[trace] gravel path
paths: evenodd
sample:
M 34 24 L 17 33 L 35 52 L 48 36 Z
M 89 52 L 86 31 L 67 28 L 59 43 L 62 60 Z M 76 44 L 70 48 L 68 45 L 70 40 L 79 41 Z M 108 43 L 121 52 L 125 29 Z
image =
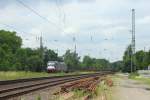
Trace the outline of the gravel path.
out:
M 123 77 L 118 79 L 120 80 L 116 83 L 116 86 L 114 98 L 116 98 L 113 100 L 150 100 L 150 87 L 146 85 L 140 83 L 140 82 L 128 79 L 127 76 L 121 76 Z

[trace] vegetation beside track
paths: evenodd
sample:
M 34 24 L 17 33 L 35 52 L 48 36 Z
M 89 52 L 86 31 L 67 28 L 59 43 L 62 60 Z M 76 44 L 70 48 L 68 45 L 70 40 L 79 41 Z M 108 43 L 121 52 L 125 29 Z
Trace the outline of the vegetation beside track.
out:
M 81 61 L 80 56 L 77 52 L 74 52 L 70 50 L 66 50 L 65 54 L 64 54 L 60 57 L 55 51 L 46 47 L 34 48 L 25 48 L 21 45 L 23 44 L 22 41 L 23 41 L 21 37 L 16 35 L 18 34 L 15 32 L 8 31 L 4 30 L 0 30 L 0 71 L 25 71 L 40 72 L 45 71 L 47 68 L 47 62 L 50 61 L 54 61 L 65 62 L 68 68 L 66 68 L 70 71 L 89 70 L 87 71 L 96 70 L 103 70 L 112 69 L 112 65 L 108 60 L 104 59 L 98 59 L 93 57 L 87 56 L 86 55 L 83 57 L 83 61 Z
M 147 78 L 143 77 L 136 73 L 131 73 L 129 76 L 130 79 L 136 80 L 142 82 L 142 83 L 150 85 L 150 78 Z
M 128 79 L 133 79 L 139 76 L 140 75 L 136 72 L 132 72 L 134 73 L 130 73 L 128 77 L 130 78 Z
M 29 72 L 21 71 L 0 71 L 0 80 L 11 80 L 16 79 L 31 78 L 40 77 L 53 76 L 57 76 L 72 75 L 84 74 L 89 73 L 95 73 L 93 72 L 78 72 L 66 73 L 62 72 L 54 73 L 38 72 L 33 72 L 27 71 Z
M 0 80 L 7 80 L 18 79 L 27 78 L 38 77 L 42 77 L 50 75 L 49 74 L 44 72 L 39 73 L 41 72 L 32 72 L 18 71 L 8 71 L 4 72 L 6 71 L 1 71 L 0 74 Z
M 100 100 L 98 99 L 107 100 L 112 100 L 112 88 L 109 86 L 105 84 L 103 83 L 105 82 L 103 82 L 99 84 L 94 95 L 95 95 L 95 99 L 92 100 Z
M 149 85 L 150 85 L 150 78 L 138 77 L 134 79 L 137 80 Z
M 112 97 L 112 89 L 114 88 L 110 87 L 113 85 L 110 85 L 110 82 L 112 82 L 112 77 L 106 77 L 105 79 L 101 81 L 97 84 L 96 89 L 93 90 L 95 91 L 89 91 L 85 89 L 79 88 L 81 89 L 76 88 L 68 92 L 62 93 L 61 95 L 61 93 L 57 95 L 56 96 L 55 100 L 59 100 L 57 99 L 62 100 L 113 100 Z M 89 88 L 85 86 L 84 88 Z M 109 79 L 109 83 L 108 81 Z
M 74 93 L 74 97 L 73 95 L 74 99 L 79 100 L 83 100 L 81 99 L 87 96 L 89 96 L 89 99 L 92 100 L 112 100 L 112 88 L 106 84 L 105 83 L 104 81 L 103 81 L 99 83 L 95 91 L 93 92 L 85 92 L 81 90 L 75 90 Z

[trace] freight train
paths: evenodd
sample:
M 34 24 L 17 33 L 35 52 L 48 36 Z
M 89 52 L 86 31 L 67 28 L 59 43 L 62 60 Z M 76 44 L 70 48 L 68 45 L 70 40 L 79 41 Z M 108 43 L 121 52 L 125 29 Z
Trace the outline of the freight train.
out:
M 47 66 L 47 72 L 67 72 L 67 67 L 65 63 L 64 62 L 52 61 L 48 61 Z

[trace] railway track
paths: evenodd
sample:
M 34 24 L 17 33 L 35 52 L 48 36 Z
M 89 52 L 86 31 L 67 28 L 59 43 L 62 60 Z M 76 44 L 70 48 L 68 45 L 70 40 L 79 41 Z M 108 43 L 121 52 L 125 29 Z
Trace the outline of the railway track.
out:
M 29 93 L 33 91 L 40 90 L 38 89 L 43 89 L 45 88 L 54 86 L 64 84 L 64 83 L 73 81 L 85 78 L 93 77 L 98 76 L 103 76 L 109 73 L 110 72 L 102 72 L 98 73 L 89 74 L 73 75 L 63 76 L 47 77 L 34 78 L 26 79 L 11 80 L 5 81 L 0 81 L 0 100 L 4 100 L 10 98 L 18 96 Z

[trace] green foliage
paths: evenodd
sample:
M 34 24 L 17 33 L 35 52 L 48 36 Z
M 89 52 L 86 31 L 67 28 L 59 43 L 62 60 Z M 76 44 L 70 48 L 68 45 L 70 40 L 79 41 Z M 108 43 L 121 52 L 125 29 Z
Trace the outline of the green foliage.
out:
M 136 78 L 131 78 L 138 81 L 140 81 L 145 84 L 150 85 L 150 78 L 138 77 L 134 77 Z
M 150 63 L 150 51 L 148 52 L 144 52 L 143 50 L 139 50 L 141 51 L 138 51 L 133 55 L 135 59 L 133 60 L 132 61 L 133 65 L 135 66 L 137 70 L 140 70 L 147 69 L 147 68 Z M 131 53 L 132 55 L 131 45 L 129 45 L 124 54 L 123 59 L 123 63 L 124 67 L 123 65 L 123 71 L 126 72 L 131 72 Z M 133 66 L 132 70 L 135 71 L 134 69 L 135 69 Z
M 82 97 L 87 95 L 89 93 L 84 92 L 86 91 L 76 89 L 72 92 L 74 92 L 74 98 L 78 98 L 78 99 Z
M 37 98 L 37 100 L 41 100 L 41 96 L 39 95 Z
M 45 49 L 47 48 L 37 49 L 25 48 L 21 48 L 22 40 L 19 36 L 16 35 L 16 32 L 12 32 L 3 30 L 0 30 L 0 70 L 6 71 L 10 70 L 14 70 L 35 71 L 41 71 L 45 70 L 47 65 L 47 61 L 52 60 L 60 60 L 55 52 L 51 50 Z M 42 53 L 45 52 L 44 54 Z
M 40 77 L 49 76 L 49 74 L 45 72 L 37 72 L 23 71 L 0 71 L 0 80 L 10 80 L 17 79 L 26 78 L 30 78 L 33 77 L 31 78 L 36 77 Z
M 54 50 L 49 50 L 45 49 L 44 61 L 44 65 L 47 66 L 47 62 L 50 61 L 58 61 L 59 59 L 58 54 L 53 51 Z
M 69 50 L 67 50 L 63 57 L 64 57 L 64 61 L 68 67 L 68 70 L 76 70 L 80 68 L 79 63 L 80 56 L 79 58 L 78 55 L 78 54 L 74 52 L 72 52 Z
M 88 56 L 84 56 L 83 60 L 83 64 L 85 67 L 89 67 L 93 65 L 93 59 Z
M 131 45 L 129 45 L 126 50 L 123 57 L 123 65 L 124 63 L 123 71 L 126 72 L 130 72 L 131 70 L 131 58 L 132 52 Z M 134 69 L 133 67 L 132 71 Z M 132 62 L 133 64 L 133 61 Z
M 108 61 L 104 59 L 97 59 L 86 56 L 84 57 L 83 62 L 79 62 L 80 58 L 77 53 L 73 52 L 72 52 L 69 50 L 67 50 L 63 57 L 63 58 L 57 56 L 59 55 L 52 50 L 45 48 L 36 49 L 26 48 L 21 48 L 22 40 L 19 36 L 16 35 L 16 32 L 12 32 L 3 30 L 0 30 L 0 70 L 7 71 L 11 70 L 18 71 L 43 71 L 46 69 L 48 60 L 49 61 L 64 61 L 68 67 L 68 69 L 72 71 L 77 70 L 96 70 L 105 69 L 109 69 L 111 65 L 110 65 L 109 61 Z
M 108 63 L 110 62 L 104 59 L 100 59 L 92 58 L 89 56 L 84 56 L 83 61 L 81 65 L 83 69 L 90 70 L 101 70 L 110 69 L 111 67 L 110 63 Z
M 17 51 L 21 46 L 22 42 L 21 38 L 18 36 L 17 37 L 15 32 L 11 32 L 2 30 L 0 30 L 0 70 L 4 70 L 6 71 L 11 69 L 11 70 L 15 69 L 13 67 L 15 63 L 15 55 Z
M 121 70 L 125 72 L 129 72 L 131 71 L 131 56 L 132 54 L 131 45 L 128 46 L 124 53 L 123 60 L 124 61 L 119 61 L 111 63 L 108 60 L 104 59 L 100 59 L 92 58 L 89 56 L 84 56 L 83 60 L 84 61 L 80 62 L 80 58 L 77 53 L 67 50 L 63 57 L 58 57 L 58 54 L 56 53 L 52 50 L 45 48 L 39 48 L 35 49 L 27 48 L 23 48 L 21 47 L 22 43 L 22 41 L 21 37 L 17 36 L 16 33 L 17 32 L 13 32 L 2 30 L 0 30 L 0 70 L 7 71 L 11 70 L 22 71 L 20 70 L 29 71 L 44 71 L 46 68 L 48 60 L 49 61 L 64 61 L 70 70 L 105 70 L 112 69 L 116 71 L 117 71 Z M 137 51 L 135 55 L 134 54 L 135 60 L 133 61 L 132 62 L 137 69 L 146 69 L 147 67 L 150 63 L 150 51 L 146 52 L 142 51 Z M 134 68 L 132 69 L 133 71 L 134 69 Z
M 140 75 L 136 72 L 134 72 L 129 74 L 129 78 L 131 78 L 132 79 L 137 77 L 138 76 Z
M 123 61 L 117 61 L 112 63 L 111 62 L 112 69 L 115 71 L 121 71 L 123 68 Z
M 150 63 L 150 50 L 149 52 L 145 52 L 141 50 L 141 51 L 136 52 L 135 56 L 136 58 L 136 63 L 137 69 L 143 70 L 141 69 L 147 69 L 147 67 Z
M 95 73 L 93 72 L 80 72 L 80 71 L 68 73 L 62 72 L 52 73 L 42 72 L 38 72 L 24 71 L 0 71 L 0 80 L 9 80 L 16 79 L 27 78 L 42 77 L 53 76 L 57 76 L 72 75 L 78 75 L 82 74 Z
M 29 62 L 28 66 L 31 71 L 41 71 L 42 69 L 41 65 L 42 67 L 41 63 L 42 65 L 42 60 L 38 55 L 34 55 L 34 56 L 29 57 L 27 62 Z
M 4 50 L 8 51 L 9 50 L 13 52 L 14 53 L 15 53 L 17 49 L 21 47 L 22 41 L 22 39 L 18 36 L 16 36 L 16 32 L 12 32 L 1 30 L 0 31 L 0 45 Z

